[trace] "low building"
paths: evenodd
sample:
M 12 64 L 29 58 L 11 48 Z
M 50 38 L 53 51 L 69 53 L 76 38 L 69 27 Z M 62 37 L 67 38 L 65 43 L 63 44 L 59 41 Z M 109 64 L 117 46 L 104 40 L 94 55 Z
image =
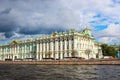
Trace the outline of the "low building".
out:
M 118 59 L 119 57 L 120 59 L 120 51 L 118 51 L 116 55 Z
M 10 43 L 12 44 L 5 44 L 0 46 L 0 60 L 10 59 L 14 60 L 17 59 L 32 59 L 41 60 L 50 58 L 53 59 L 57 59 L 74 58 L 83 58 L 87 59 L 92 58 L 102 58 L 102 53 L 101 49 L 99 45 L 99 43 L 95 42 L 93 35 L 91 34 L 91 30 L 87 28 L 86 27 L 83 31 L 79 32 L 73 29 L 72 29 L 67 32 L 54 32 L 50 35 L 40 37 L 31 39 L 23 40 L 14 40 Z

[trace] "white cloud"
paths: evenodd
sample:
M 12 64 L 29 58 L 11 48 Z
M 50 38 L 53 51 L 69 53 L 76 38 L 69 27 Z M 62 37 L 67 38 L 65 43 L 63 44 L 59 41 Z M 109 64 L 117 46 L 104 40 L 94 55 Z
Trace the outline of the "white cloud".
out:
M 119 43 L 120 45 L 120 24 L 110 24 L 107 28 L 103 30 L 98 32 L 97 35 L 98 39 L 99 37 L 99 42 L 108 43 Z

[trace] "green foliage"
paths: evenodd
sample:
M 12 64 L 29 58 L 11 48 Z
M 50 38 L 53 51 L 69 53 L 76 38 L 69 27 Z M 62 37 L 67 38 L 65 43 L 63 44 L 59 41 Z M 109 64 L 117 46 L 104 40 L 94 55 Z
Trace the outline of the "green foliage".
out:
M 118 51 L 120 51 L 120 46 L 118 46 Z
M 116 49 L 114 46 L 105 44 L 103 44 L 101 45 L 102 51 L 104 56 L 111 56 L 116 57 L 117 50 Z

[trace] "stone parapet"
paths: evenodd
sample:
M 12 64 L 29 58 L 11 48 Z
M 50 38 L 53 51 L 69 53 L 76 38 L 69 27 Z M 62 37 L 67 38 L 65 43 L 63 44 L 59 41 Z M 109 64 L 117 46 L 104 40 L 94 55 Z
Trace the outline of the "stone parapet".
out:
M 25 65 L 120 65 L 120 60 L 50 60 L 46 61 L 48 60 L 45 60 L 41 61 L 0 61 L 0 64 L 12 64 Z

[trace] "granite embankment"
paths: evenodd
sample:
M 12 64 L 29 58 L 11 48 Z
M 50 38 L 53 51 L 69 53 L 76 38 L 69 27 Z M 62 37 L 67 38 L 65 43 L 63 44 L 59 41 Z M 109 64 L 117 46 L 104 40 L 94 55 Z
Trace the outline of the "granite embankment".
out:
M 103 59 L 101 60 L 49 60 L 37 61 L 33 60 L 35 61 L 0 61 L 0 64 L 20 64 L 29 65 L 27 64 L 34 65 L 120 65 L 120 59 Z

